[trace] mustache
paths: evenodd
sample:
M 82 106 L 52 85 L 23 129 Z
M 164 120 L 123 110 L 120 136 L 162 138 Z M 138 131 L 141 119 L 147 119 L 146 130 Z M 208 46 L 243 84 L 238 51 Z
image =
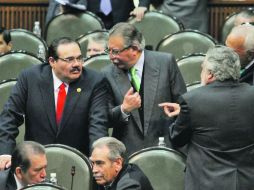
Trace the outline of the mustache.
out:
M 80 67 L 73 67 L 70 72 L 71 72 L 79 71 L 80 73 L 81 69 Z

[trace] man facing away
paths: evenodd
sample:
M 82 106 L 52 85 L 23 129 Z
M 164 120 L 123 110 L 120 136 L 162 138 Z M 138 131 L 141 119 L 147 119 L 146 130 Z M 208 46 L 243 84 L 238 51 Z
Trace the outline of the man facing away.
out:
M 82 67 L 83 59 L 79 44 L 75 41 L 69 38 L 64 37 L 55 40 L 49 48 L 49 63 L 41 64 L 27 69 L 22 72 L 0 116 L 0 156 L 0 170 L 10 166 L 10 156 L 2 156 L 11 153 L 15 145 L 15 138 L 18 133 L 18 127 L 25 121 L 25 140 L 32 140 L 44 144 L 42 145 L 55 143 L 64 144 L 75 148 L 88 156 L 89 154 L 89 146 L 94 140 L 107 135 L 107 120 L 107 91 L 104 79 L 99 73 Z
M 223 46 L 216 46 L 207 52 L 204 63 L 202 65 L 201 79 L 203 86 L 186 93 L 179 101 L 180 105 L 171 103 L 162 104 L 167 115 L 171 117 L 180 112 L 176 121 L 169 127 L 169 133 L 173 143 L 179 147 L 189 143 L 189 148 L 186 165 L 185 182 L 185 190 L 212 190 L 216 189 L 225 190 L 229 189 L 232 190 L 251 190 L 254 186 L 253 178 L 254 174 L 254 164 L 253 160 L 254 156 L 254 129 L 253 125 L 254 121 L 254 88 L 246 83 L 239 83 L 240 71 L 240 63 L 238 55 L 230 48 Z
M 153 189 L 148 179 L 138 166 L 133 164 L 128 164 L 127 161 L 126 148 L 123 143 L 116 139 L 112 137 L 103 137 L 94 142 L 92 148 L 92 153 L 90 159 L 92 163 L 92 167 L 93 175 L 98 185 L 100 185 L 99 189 L 102 190 L 104 189 L 107 190 L 153 190 Z
M 110 111 L 110 126 L 113 127 L 113 136 L 124 143 L 129 154 L 131 154 L 143 148 L 153 146 L 158 144 L 158 138 L 164 136 L 167 141 L 167 146 L 172 147 L 167 137 L 167 127 L 172 121 L 166 117 L 163 112 L 158 106 L 158 104 L 165 101 L 176 102 L 179 96 L 186 91 L 185 84 L 173 55 L 165 53 L 144 50 L 145 45 L 145 41 L 142 34 L 132 25 L 128 23 L 119 23 L 112 28 L 109 32 L 109 39 L 107 51 L 113 64 L 108 66 L 104 71 L 106 78 L 110 84 L 110 88 L 111 97 L 109 105 Z
M 4 171 L 0 171 L 0 190 L 13 190 L 20 189 L 29 185 L 39 183 L 44 181 L 46 177 L 46 173 L 47 161 L 45 152 L 44 148 L 41 144 L 31 141 L 24 141 L 18 145 L 14 150 L 12 157 L 12 164 L 11 168 Z

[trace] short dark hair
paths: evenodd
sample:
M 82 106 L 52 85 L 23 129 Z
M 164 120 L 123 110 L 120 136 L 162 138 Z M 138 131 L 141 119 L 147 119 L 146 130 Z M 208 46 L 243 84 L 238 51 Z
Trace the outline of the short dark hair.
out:
M 9 43 L 11 40 L 11 36 L 10 31 L 4 28 L 5 27 L 0 27 L 0 35 L 3 35 L 3 40 L 7 43 L 5 44 L 9 44 Z
M 14 174 L 17 167 L 20 167 L 23 172 L 26 173 L 29 168 L 31 164 L 29 159 L 29 155 L 36 155 L 45 154 L 45 151 L 44 146 L 36 142 L 32 141 L 24 141 L 16 146 L 12 155 L 11 162 L 12 163 L 11 168 L 11 170 Z
M 66 44 L 74 43 L 78 45 L 81 50 L 80 44 L 76 41 L 71 39 L 72 38 L 66 37 L 62 37 L 57 39 L 56 39 L 52 41 L 51 45 L 49 47 L 49 57 L 53 57 L 54 59 L 58 59 L 58 56 L 57 49 L 59 45 Z

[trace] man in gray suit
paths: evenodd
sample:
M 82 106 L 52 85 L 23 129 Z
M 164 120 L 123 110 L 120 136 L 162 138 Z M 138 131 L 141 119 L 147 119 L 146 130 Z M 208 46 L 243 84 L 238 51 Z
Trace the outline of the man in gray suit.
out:
M 179 96 L 186 91 L 185 84 L 175 60 L 171 54 L 159 52 L 155 52 L 144 50 L 145 44 L 143 36 L 133 25 L 126 23 L 118 23 L 109 31 L 109 39 L 107 51 L 113 64 L 105 69 L 105 74 L 111 89 L 110 112 L 111 125 L 113 128 L 113 136 L 122 141 L 126 146 L 127 150 L 129 154 L 146 147 L 158 145 L 158 138 L 161 136 L 167 136 L 167 127 L 171 122 L 164 114 L 162 110 L 158 108 L 158 104 L 165 101 L 176 102 Z M 171 144 L 167 141 L 167 145 L 171 147 Z
M 209 23 L 208 19 L 208 15 L 207 0 L 150 0 L 151 2 L 157 10 L 161 11 L 165 14 L 172 16 L 174 16 L 182 22 L 187 29 L 194 29 L 207 33 L 208 31 L 208 23 Z
M 239 83 L 240 73 L 240 63 L 238 55 L 231 49 L 224 46 L 211 48 L 207 53 L 205 60 L 202 66 L 201 79 L 204 86 L 191 91 L 183 95 L 183 98 L 179 101 L 180 107 L 176 104 L 168 103 L 162 104 L 168 116 L 173 116 L 181 111 L 175 123 L 170 126 L 169 131 L 173 143 L 179 146 L 189 144 L 185 177 L 185 190 L 212 190 L 217 189 L 224 190 L 228 189 L 233 190 L 253 189 L 254 185 L 253 177 L 254 175 L 254 129 L 253 125 L 254 121 L 254 88 L 245 83 Z M 171 108 L 172 113 L 167 108 Z

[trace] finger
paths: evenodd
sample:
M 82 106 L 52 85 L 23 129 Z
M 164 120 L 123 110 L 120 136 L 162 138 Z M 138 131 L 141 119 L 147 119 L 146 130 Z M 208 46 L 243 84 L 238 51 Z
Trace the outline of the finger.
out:
M 172 104 L 168 102 L 164 102 L 157 105 L 160 107 L 170 106 Z
M 127 96 L 130 95 L 134 94 L 134 91 L 132 86 L 127 92 L 126 94 Z
M 6 164 L 5 168 L 9 168 L 11 165 L 11 161 L 8 161 Z

